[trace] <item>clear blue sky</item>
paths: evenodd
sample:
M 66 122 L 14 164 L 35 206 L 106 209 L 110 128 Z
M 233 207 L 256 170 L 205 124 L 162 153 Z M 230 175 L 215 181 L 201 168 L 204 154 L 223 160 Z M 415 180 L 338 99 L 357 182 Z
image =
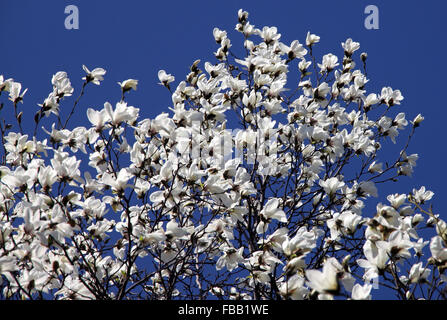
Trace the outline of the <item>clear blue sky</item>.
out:
M 316 54 L 332 52 L 340 56 L 341 52 L 340 43 L 350 37 L 361 43 L 361 50 L 368 53 L 368 76 L 371 80 L 368 87 L 378 93 L 383 85 L 401 90 L 405 98 L 401 107 L 411 121 L 419 112 L 426 116 L 409 149 L 409 153 L 418 153 L 420 157 L 413 177 L 381 191 L 382 197 L 391 192 L 409 192 L 413 186 L 425 185 L 435 192 L 434 208 L 437 213 L 446 216 L 445 188 L 447 151 L 445 147 L 447 110 L 444 99 L 444 84 L 447 69 L 446 58 L 447 2 L 439 0 L 411 1 L 360 0 L 314 1 L 228 1 L 153 1 L 131 0 L 124 1 L 108 0 L 83 1 L 17 0 L 12 1 L 0 0 L 0 73 L 22 83 L 24 88 L 29 88 L 23 107 L 26 121 L 33 126 L 32 115 L 38 110 L 37 103 L 42 103 L 51 90 L 51 76 L 59 70 L 67 71 L 75 89 L 75 97 L 79 92 L 84 74 L 81 66 L 85 63 L 89 68 L 102 67 L 108 71 L 100 87 L 90 85 L 79 107 L 79 113 L 71 126 L 86 124 L 85 110 L 89 107 L 101 107 L 105 101 L 117 102 L 121 94 L 116 82 L 131 78 L 138 79 L 140 83 L 137 91 L 128 96 L 129 103 L 141 108 L 140 113 L 143 117 L 153 117 L 170 107 L 171 101 L 168 91 L 157 85 L 157 71 L 162 68 L 176 76 L 176 80 L 182 80 L 187 73 L 192 62 L 197 59 L 214 62 L 213 53 L 217 48 L 212 33 L 214 27 L 228 30 L 233 43 L 241 40 L 240 35 L 232 32 L 237 21 L 237 9 L 242 8 L 250 13 L 249 20 L 258 27 L 277 26 L 285 43 L 297 39 L 303 43 L 308 30 L 322 37 Z M 71 3 L 77 5 L 80 13 L 80 30 L 66 30 L 64 8 Z M 379 8 L 379 30 L 367 30 L 364 26 L 364 9 L 371 3 Z

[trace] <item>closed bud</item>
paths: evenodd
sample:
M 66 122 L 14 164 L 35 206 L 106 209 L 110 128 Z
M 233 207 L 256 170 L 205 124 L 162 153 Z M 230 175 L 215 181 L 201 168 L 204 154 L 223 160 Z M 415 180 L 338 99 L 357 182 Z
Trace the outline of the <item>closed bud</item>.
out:
M 367 54 L 368 53 L 365 52 L 361 53 L 360 57 L 363 62 L 365 62 L 367 58 Z
M 415 128 L 419 126 L 420 124 L 424 119 L 424 117 L 420 114 L 418 114 L 414 119 L 412 122 L 414 127 L 415 127 Z

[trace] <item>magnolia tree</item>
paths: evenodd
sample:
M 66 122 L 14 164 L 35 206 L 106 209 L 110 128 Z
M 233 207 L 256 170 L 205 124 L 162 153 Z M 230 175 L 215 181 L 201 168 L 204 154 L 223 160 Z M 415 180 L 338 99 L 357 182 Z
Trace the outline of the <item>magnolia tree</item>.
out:
M 380 93 L 367 93 L 366 52 L 357 56 L 360 44 L 349 39 L 342 43 L 342 59 L 331 53 L 316 57 L 313 53 L 321 38 L 308 32 L 304 42 L 282 43 L 276 27 L 257 28 L 249 22 L 247 12 L 239 9 L 236 30 L 243 35 L 243 46 L 236 50 L 225 32 L 215 27 L 213 34 L 217 47 L 214 63 L 194 61 L 186 78 L 174 87 L 174 77 L 162 70 L 158 73 L 160 83 L 172 93 L 172 108 L 152 119 L 140 119 L 138 108 L 128 105 L 125 98 L 139 85 L 137 80 L 129 79 L 120 83 L 122 98 L 114 105 L 108 102 L 100 109 L 87 108 L 87 126 L 70 128 L 70 121 L 86 89 L 102 83 L 106 70 L 84 68 L 86 75 L 77 99 L 70 103 L 74 90 L 66 72 L 58 72 L 51 79 L 53 90 L 43 102 L 34 117 L 35 128 L 23 126 L 21 106 L 26 92 L 18 82 L 0 76 L 0 88 L 3 112 L 14 114 L 12 123 L 1 120 L 0 249 L 1 298 L 7 299 L 368 299 L 384 290 L 400 299 L 446 299 L 447 225 L 432 210 L 428 202 L 434 193 L 418 186 L 405 194 L 390 194 L 378 204 L 378 187 L 411 175 L 419 155 L 407 153 L 410 139 L 423 119 L 419 114 L 410 122 L 398 108 L 403 98 L 400 91 L 385 86 Z M 397 144 L 396 139 L 403 129 L 408 136 Z M 380 152 L 387 143 L 395 152 Z

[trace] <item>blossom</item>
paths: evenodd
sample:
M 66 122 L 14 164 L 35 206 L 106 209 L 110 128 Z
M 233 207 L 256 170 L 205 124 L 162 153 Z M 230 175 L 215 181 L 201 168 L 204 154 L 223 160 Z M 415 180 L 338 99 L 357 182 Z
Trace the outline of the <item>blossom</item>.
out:
M 259 36 L 263 38 L 265 43 L 268 44 L 270 44 L 275 41 L 279 40 L 279 39 L 281 36 L 282 35 L 277 33 L 277 28 L 275 27 L 269 27 L 265 26 L 259 32 Z
M 9 86 L 9 98 L 12 102 L 16 103 L 21 102 L 23 103 L 23 97 L 26 93 L 28 89 L 23 90 L 23 92 L 20 91 L 22 91 L 22 87 L 21 83 L 17 82 L 12 82 Z
M 425 281 L 432 271 L 426 267 L 422 267 L 422 262 L 418 263 L 413 265 L 410 270 L 409 274 L 409 278 L 411 283 L 417 283 Z
M 305 74 L 307 71 L 307 70 L 312 63 L 311 61 L 306 61 L 306 59 L 304 58 L 302 58 L 298 65 L 299 69 L 301 72 L 301 73 Z
M 431 190 L 426 190 L 425 186 L 423 186 L 419 189 L 413 189 L 413 192 L 411 198 L 415 201 L 419 203 L 423 203 L 429 200 L 434 196 L 434 192 L 430 191 Z
M 360 48 L 360 44 L 357 42 L 352 41 L 352 40 L 353 39 L 349 38 L 344 42 L 343 41 L 342 46 L 345 52 L 345 55 L 349 57 L 357 50 Z
M 53 86 L 53 95 L 60 99 L 60 98 L 68 96 L 71 96 L 74 90 L 68 77 L 67 73 L 64 71 L 60 71 L 53 75 L 53 76 L 51 81 Z
M 224 252 L 222 256 L 220 257 L 216 263 L 216 270 L 220 270 L 225 267 L 230 271 L 234 270 L 238 265 L 238 264 L 243 262 L 244 260 L 243 256 L 242 255 L 244 248 L 242 247 L 237 250 L 235 248 L 231 247 L 225 247 L 223 252 Z
M 380 102 L 379 97 L 378 99 L 377 94 L 373 93 L 371 93 L 367 95 L 369 96 L 363 97 L 362 96 L 364 103 L 364 107 L 367 108 L 371 106 Z
M 129 180 L 132 176 L 130 172 L 124 168 L 122 168 L 118 173 L 117 175 L 113 175 L 108 173 L 105 173 L 102 178 L 102 182 L 107 185 L 111 187 L 114 192 L 119 193 L 123 192 L 126 188 L 130 186 L 128 183 Z
M 373 285 L 365 283 L 362 287 L 360 284 L 355 284 L 352 290 L 352 292 L 351 296 L 353 300 L 371 300 L 371 295 L 370 293 Z
M 46 116 L 49 116 L 50 113 L 57 115 L 59 114 L 59 107 L 58 98 L 55 94 L 54 92 L 51 92 L 48 97 L 44 100 L 43 104 L 38 104 L 42 109 L 42 110 Z
M 385 87 L 383 88 L 382 88 L 380 97 L 381 101 L 382 102 L 388 105 L 388 106 L 399 105 L 400 103 L 403 99 L 404 98 L 401 93 L 400 90 L 394 90 L 390 87 Z
M 245 23 L 245 22 L 247 19 L 249 14 L 248 12 L 243 10 L 244 9 L 239 9 L 238 12 L 238 21 L 241 23 Z
M 430 243 L 430 250 L 433 258 L 440 263 L 445 263 L 447 260 L 447 248 L 445 248 L 442 242 L 442 238 L 438 236 L 434 236 L 436 237 L 433 237 Z
M 258 224 L 256 231 L 259 233 L 264 233 L 266 230 L 270 221 L 274 219 L 284 223 L 287 222 L 287 218 L 283 210 L 279 209 L 279 199 L 275 198 L 272 198 L 265 204 L 263 208 L 260 212 L 261 217 L 261 221 Z
M 335 67 L 339 65 L 338 61 L 338 57 L 330 53 L 323 56 L 323 58 L 322 63 L 317 65 L 320 67 L 320 72 L 323 73 L 329 72 L 333 70 Z
M 225 39 L 227 36 L 227 32 L 225 31 L 223 31 L 218 28 L 214 28 L 213 31 L 213 35 L 216 42 L 220 44 L 224 38 Z
M 369 165 L 368 171 L 372 173 L 379 173 L 383 172 L 383 164 L 381 163 L 376 163 L 376 161 L 373 161 L 370 166 Z
M 378 196 L 378 192 L 377 187 L 376 187 L 374 182 L 370 181 L 363 181 L 358 184 L 358 188 L 357 192 L 358 192 L 360 196 L 364 196 L 364 195 L 376 197 Z
M 414 127 L 418 127 L 420 124 L 425 118 L 420 114 L 418 114 L 413 120 L 412 122 Z
M 309 290 L 308 290 L 304 284 L 305 284 L 305 279 L 297 274 L 296 274 L 289 278 L 287 282 L 285 282 L 281 285 L 280 290 L 281 295 L 285 297 L 286 298 L 290 298 L 294 300 L 304 300 L 307 295 Z
M 319 42 L 320 38 L 320 37 L 314 34 L 312 34 L 309 32 L 308 31 L 306 38 L 306 45 L 310 47 L 314 45 L 314 44 Z
M 91 71 L 84 65 L 83 64 L 83 69 L 86 73 L 87 74 L 86 77 L 81 78 L 87 82 L 87 83 L 91 82 L 95 84 L 96 85 L 100 85 L 100 81 L 102 81 L 104 80 L 103 76 L 106 74 L 106 70 L 105 70 L 102 68 L 96 68 Z
M 5 79 L 3 75 L 0 75 L 0 92 L 5 91 L 10 91 L 10 88 L 12 82 L 13 84 L 13 79 Z
M 158 78 L 160 82 L 159 84 L 163 85 L 164 86 L 169 88 L 169 84 L 175 80 L 175 77 L 170 74 L 167 74 L 165 70 L 162 70 L 158 71 Z
M 118 83 L 121 87 L 122 91 L 125 92 L 131 90 L 131 89 L 136 90 L 137 90 L 138 80 L 132 79 L 128 79 L 122 82 L 118 82 Z
M 316 270 L 306 270 L 306 277 L 308 280 L 308 285 L 312 288 L 318 292 L 322 294 L 337 294 L 340 292 L 341 288 L 339 281 L 339 279 L 348 291 L 351 291 L 354 280 L 350 274 L 345 274 L 341 265 L 336 259 L 332 257 L 327 259 L 323 266 L 322 271 Z
M 346 184 L 342 181 L 341 181 L 336 177 L 332 177 L 325 180 L 320 180 L 320 185 L 328 195 L 332 196 L 335 195 L 336 191 L 344 186 Z
M 123 122 L 126 122 L 130 124 L 134 123 L 138 115 L 139 110 L 136 107 L 128 106 L 126 102 L 117 102 L 115 110 L 112 109 L 112 105 L 108 102 L 104 103 L 104 108 L 110 120 L 113 125 L 118 125 Z M 101 119 L 96 119 L 99 120 Z
M 110 114 L 105 110 L 107 109 L 102 109 L 101 111 L 97 111 L 91 108 L 87 108 L 87 115 L 88 119 L 92 125 L 94 125 L 97 131 L 101 131 L 105 125 L 107 121 L 111 120 L 110 119 Z
M 367 259 L 357 259 L 357 264 L 361 267 L 365 269 L 364 279 L 369 281 L 370 280 L 378 277 L 380 272 L 382 272 L 385 268 L 389 258 L 385 247 L 381 246 L 378 246 L 368 239 L 363 247 L 364 254 Z
M 283 53 L 287 54 L 290 61 L 296 58 L 302 58 L 305 54 L 306 56 L 307 51 L 299 42 L 298 40 L 294 40 L 291 44 L 290 46 L 284 45 L 286 44 L 280 43 L 279 45 Z

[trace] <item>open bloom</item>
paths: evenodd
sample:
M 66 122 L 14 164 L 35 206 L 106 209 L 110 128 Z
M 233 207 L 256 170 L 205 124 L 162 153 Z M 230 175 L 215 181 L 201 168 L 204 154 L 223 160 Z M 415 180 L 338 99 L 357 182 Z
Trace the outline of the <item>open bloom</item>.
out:
M 342 188 L 345 184 L 345 183 L 341 181 L 340 182 L 338 178 L 334 177 L 324 180 L 322 180 L 320 181 L 320 185 L 328 195 L 333 196 L 338 189 Z
M 342 46 L 347 56 L 351 56 L 353 52 L 354 52 L 360 48 L 360 44 L 357 42 L 352 41 L 351 37 L 350 39 L 349 37 L 343 44 L 342 42 Z
M 447 247 L 446 249 L 443 245 L 442 237 L 436 236 L 431 240 L 430 245 L 430 249 L 432 256 L 437 262 L 441 263 L 445 263 L 447 260 Z
M 242 255 L 243 251 L 244 248 L 242 247 L 237 250 L 235 248 L 231 247 L 226 247 L 223 254 L 218 260 L 216 264 L 216 269 L 219 270 L 223 269 L 225 267 L 230 271 L 231 271 L 238 267 L 239 263 L 243 263 L 244 259 Z
M 409 275 L 409 279 L 411 283 L 417 283 L 425 281 L 430 274 L 431 270 L 426 267 L 421 266 L 424 263 L 420 262 L 416 264 L 415 264 L 411 267 Z
M 5 80 L 3 75 L 0 75 L 0 92 L 4 91 L 8 91 L 10 90 L 10 86 L 13 81 L 13 79 L 7 79 Z
M 318 43 L 320 39 L 320 37 L 314 34 L 312 34 L 309 32 L 308 31 L 306 38 L 306 45 L 310 47 L 316 43 Z
M 139 112 L 138 108 L 133 107 L 131 106 L 127 106 L 127 102 L 118 102 L 116 105 L 116 109 L 114 110 L 112 109 L 112 105 L 108 102 L 107 101 L 104 105 L 107 114 L 110 120 L 113 125 L 117 125 L 121 123 L 122 122 L 127 122 L 131 124 L 135 121 L 138 116 L 138 112 Z
M 9 93 L 10 98 L 9 99 L 15 103 L 22 102 L 23 104 L 23 97 L 27 91 L 29 89 L 26 89 L 22 92 L 21 93 L 22 87 L 21 83 L 16 82 L 12 82 L 10 85 L 10 95 Z
M 363 248 L 364 254 L 367 259 L 358 259 L 357 264 L 361 267 L 365 269 L 364 280 L 370 280 L 374 278 L 378 277 L 379 273 L 384 270 L 388 261 L 389 257 L 386 249 L 382 246 L 376 246 L 373 242 L 368 240 L 365 244 Z
M 261 211 L 260 213 L 261 217 L 261 221 L 258 224 L 257 229 L 256 229 L 258 233 L 264 233 L 268 227 L 269 222 L 273 219 L 279 220 L 279 221 L 284 223 L 287 222 L 287 218 L 283 210 L 282 210 L 278 208 L 279 204 L 279 200 L 276 198 L 274 198 L 269 200 Z
M 100 85 L 100 81 L 104 80 L 103 76 L 106 74 L 106 70 L 105 70 L 102 68 L 96 68 L 91 71 L 84 65 L 82 67 L 87 74 L 86 77 L 81 78 L 87 82 L 87 83 L 90 82 L 94 83 L 96 85 Z
M 394 90 L 390 87 L 383 87 L 381 91 L 381 95 L 380 97 L 382 102 L 388 105 L 388 106 L 399 105 L 400 103 L 404 98 L 401 93 L 400 90 Z
M 342 265 L 334 258 L 332 257 L 327 259 L 323 266 L 322 271 L 316 270 L 306 270 L 306 276 L 308 280 L 308 285 L 315 290 L 322 294 L 337 294 L 341 289 L 339 280 L 347 290 L 351 291 L 354 281 L 355 281 L 350 274 L 344 272 Z
M 298 40 L 294 40 L 291 44 L 290 47 L 282 43 L 279 44 L 280 47 L 283 53 L 287 54 L 289 59 L 291 60 L 297 58 L 302 58 L 305 54 L 306 56 L 307 51 L 299 42 Z
M 167 74 L 165 70 L 161 70 L 158 72 L 158 76 L 160 83 L 158 83 L 166 87 L 169 87 L 169 84 L 175 80 L 175 77 L 170 74 Z
M 371 298 L 371 294 L 370 294 L 372 287 L 372 285 L 367 283 L 362 286 L 359 284 L 357 284 L 353 287 L 351 296 L 353 300 L 370 300 Z
M 125 92 L 131 90 L 131 89 L 136 90 L 137 90 L 138 80 L 132 79 L 128 79 L 122 82 L 118 82 L 118 83 L 121 87 L 122 91 Z
M 323 73 L 332 71 L 335 67 L 339 65 L 338 61 L 338 57 L 330 53 L 323 56 L 322 63 L 317 65 L 321 68 L 320 72 Z

